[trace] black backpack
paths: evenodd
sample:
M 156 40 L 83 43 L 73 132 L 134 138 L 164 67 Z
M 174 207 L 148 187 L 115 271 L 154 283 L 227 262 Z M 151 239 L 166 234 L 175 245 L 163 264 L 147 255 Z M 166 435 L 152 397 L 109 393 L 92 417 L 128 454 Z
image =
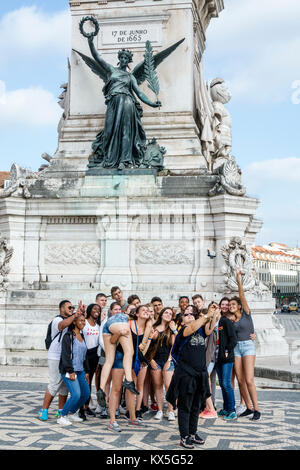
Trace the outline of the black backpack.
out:
M 47 330 L 47 332 L 45 340 L 45 346 L 48 351 L 52 342 L 56 337 L 60 335 L 59 339 L 58 341 L 60 342 L 63 330 L 59 332 L 55 335 L 53 339 L 52 340 L 51 333 L 52 329 L 52 325 L 53 319 L 49 324 Z M 64 318 L 60 315 L 58 315 L 54 318 L 59 317 L 63 318 L 62 319 Z

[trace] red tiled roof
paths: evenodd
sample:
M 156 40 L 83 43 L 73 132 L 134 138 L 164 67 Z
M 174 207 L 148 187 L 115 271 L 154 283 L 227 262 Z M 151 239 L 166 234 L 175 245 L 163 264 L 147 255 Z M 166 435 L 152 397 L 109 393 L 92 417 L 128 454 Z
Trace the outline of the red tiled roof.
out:
M 300 259 L 299 255 L 289 253 L 281 251 L 269 249 L 259 246 L 253 246 L 252 249 L 252 255 L 255 259 L 269 261 L 274 261 L 284 263 L 290 263 L 294 261 L 295 262 Z
M 3 187 L 4 183 L 5 180 L 10 179 L 10 172 L 0 172 L 0 187 Z

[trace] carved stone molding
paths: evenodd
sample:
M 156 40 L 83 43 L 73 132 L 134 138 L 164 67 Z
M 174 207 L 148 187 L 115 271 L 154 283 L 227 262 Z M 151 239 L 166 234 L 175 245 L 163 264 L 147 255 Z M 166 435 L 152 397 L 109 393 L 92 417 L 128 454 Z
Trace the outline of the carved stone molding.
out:
M 151 242 L 138 242 L 136 245 L 136 264 L 141 264 L 168 265 L 177 264 L 194 265 L 194 253 L 187 251 L 187 246 L 183 243 L 179 243 L 161 242 L 158 244 Z
M 68 243 L 63 244 L 50 244 L 46 245 L 45 254 L 45 264 L 66 265 L 100 265 L 101 253 L 99 245 L 94 244 L 90 243 Z
M 64 224 L 97 224 L 97 217 L 89 216 L 84 216 L 80 217 L 76 216 L 77 217 L 67 216 L 50 216 L 52 217 L 47 217 L 46 220 L 48 225 Z

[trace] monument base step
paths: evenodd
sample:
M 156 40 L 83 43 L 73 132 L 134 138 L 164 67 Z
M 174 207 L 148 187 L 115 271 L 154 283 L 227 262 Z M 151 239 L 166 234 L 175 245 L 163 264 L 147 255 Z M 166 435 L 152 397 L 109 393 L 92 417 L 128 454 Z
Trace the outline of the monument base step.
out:
M 5 366 L 18 367 L 23 366 L 44 371 L 48 364 L 47 360 L 47 356 L 48 352 L 45 350 L 14 350 L 0 349 L 0 361 L 1 367 Z M 32 373 L 31 369 L 28 371 Z

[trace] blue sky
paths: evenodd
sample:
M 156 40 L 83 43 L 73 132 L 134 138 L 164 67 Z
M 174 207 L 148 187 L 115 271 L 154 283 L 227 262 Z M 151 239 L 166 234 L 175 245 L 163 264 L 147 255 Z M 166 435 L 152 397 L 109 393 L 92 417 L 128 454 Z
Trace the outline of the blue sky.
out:
M 233 152 L 243 172 L 243 181 L 247 188 L 248 195 L 258 197 L 261 201 L 257 216 L 264 220 L 264 226 L 257 238 L 257 243 L 262 244 L 277 241 L 295 246 L 300 243 L 299 221 L 300 217 L 300 147 L 299 138 L 300 116 L 300 0 L 225 0 L 225 9 L 218 18 L 212 20 L 207 32 L 206 51 L 204 57 L 204 72 L 207 81 L 220 76 L 227 81 L 232 93 L 232 101 L 227 105 L 233 120 Z M 69 0 L 12 0 L 8 2 L 0 1 L 0 131 L 1 147 L 0 152 L 1 170 L 9 170 L 13 162 L 36 171 L 42 162 L 41 155 L 44 151 L 53 155 L 57 146 L 57 126 L 62 110 L 57 104 L 61 84 L 67 80 L 67 60 L 70 50 Z

